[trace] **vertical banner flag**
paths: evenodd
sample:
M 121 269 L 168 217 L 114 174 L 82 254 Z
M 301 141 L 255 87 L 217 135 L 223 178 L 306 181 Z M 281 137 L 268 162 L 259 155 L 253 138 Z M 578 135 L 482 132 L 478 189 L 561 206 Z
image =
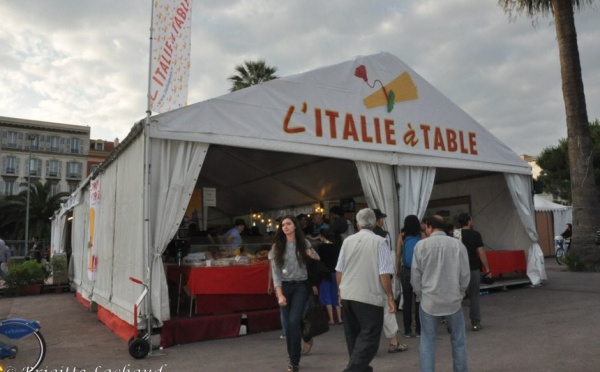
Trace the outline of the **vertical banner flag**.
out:
M 97 272 L 98 261 L 95 232 L 97 231 L 98 222 L 96 218 L 100 207 L 101 198 L 100 185 L 100 178 L 96 178 L 90 182 L 90 199 L 89 222 L 88 264 L 87 267 L 88 277 L 90 281 L 95 281 Z
M 153 18 L 152 22 L 153 34 L 150 72 L 151 76 L 149 90 L 150 110 L 161 113 L 185 106 L 187 102 L 191 43 L 191 0 L 153 0 Z

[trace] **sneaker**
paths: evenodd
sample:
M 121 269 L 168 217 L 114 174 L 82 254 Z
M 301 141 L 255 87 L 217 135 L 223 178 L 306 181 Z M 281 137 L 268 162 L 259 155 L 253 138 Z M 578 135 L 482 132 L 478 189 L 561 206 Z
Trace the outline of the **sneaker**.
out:
M 415 336 L 413 334 L 409 333 L 405 333 L 404 336 L 406 338 L 414 338 Z
M 278 337 L 282 340 L 285 340 L 286 338 L 286 336 L 282 335 L 281 335 Z
M 472 328 L 473 331 L 480 331 L 482 328 L 481 324 L 475 324 L 477 325 L 473 325 Z

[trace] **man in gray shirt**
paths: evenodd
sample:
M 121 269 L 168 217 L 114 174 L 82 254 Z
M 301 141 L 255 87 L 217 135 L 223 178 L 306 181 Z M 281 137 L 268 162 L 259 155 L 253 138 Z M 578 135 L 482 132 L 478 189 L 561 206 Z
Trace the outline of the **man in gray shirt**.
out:
M 428 238 L 419 241 L 415 247 L 411 269 L 411 283 L 420 305 L 421 337 L 419 350 L 420 354 L 420 372 L 435 372 L 435 354 L 437 329 L 441 318 L 445 317 L 448 329 L 451 334 L 454 372 L 468 372 L 465 327 L 464 317 L 461 304 L 470 280 L 470 271 L 467 251 L 463 244 L 457 239 L 447 236 L 444 231 L 446 225 L 442 217 L 437 215 L 426 219 L 426 231 Z

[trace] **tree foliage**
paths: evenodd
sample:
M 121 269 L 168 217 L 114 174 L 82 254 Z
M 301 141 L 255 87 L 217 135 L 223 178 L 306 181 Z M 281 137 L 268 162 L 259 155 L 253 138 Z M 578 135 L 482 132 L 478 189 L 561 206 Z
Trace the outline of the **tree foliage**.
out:
M 561 71 L 562 89 L 566 115 L 568 166 L 570 174 L 571 197 L 573 209 L 573 233 L 575 237 L 570 252 L 589 270 L 600 271 L 600 249 L 595 243 L 595 235 L 600 219 L 600 201 L 596 184 L 592 138 L 588 118 L 577 38 L 574 11 L 582 8 L 586 4 L 592 4 L 595 0 L 498 0 L 498 4 L 510 15 L 523 14 L 533 19 L 538 15 L 546 16 L 551 15 L 554 19 Z
M 38 181 L 31 182 L 30 189 L 29 212 L 29 232 L 30 237 L 35 235 L 41 238 L 49 238 L 51 229 L 51 220 L 56 210 L 60 209 L 60 205 L 70 194 L 66 192 L 61 192 L 51 196 L 51 183 L 46 181 L 45 185 Z M 27 183 L 23 183 L 19 186 L 26 188 L 17 195 L 5 196 L 0 202 L 0 231 L 4 239 L 15 240 L 29 239 L 29 237 L 25 237 L 25 225 L 27 202 Z
M 569 165 L 568 147 L 568 143 L 567 139 L 560 139 L 558 145 L 544 148 L 538 157 L 536 161 L 542 170 L 538 179 L 542 183 L 544 192 L 551 194 L 555 197 L 566 201 L 570 204 L 572 203 L 571 192 L 571 181 Z M 596 184 L 599 194 L 600 192 L 600 121 L 597 119 L 590 123 L 590 129 L 594 154 L 593 165 Z
M 264 82 L 279 78 L 275 74 L 279 68 L 276 67 L 268 66 L 263 58 L 262 60 L 252 61 L 246 61 L 242 64 L 234 66 L 236 73 L 227 78 L 232 84 L 230 91 L 232 92 L 251 86 L 260 84 Z

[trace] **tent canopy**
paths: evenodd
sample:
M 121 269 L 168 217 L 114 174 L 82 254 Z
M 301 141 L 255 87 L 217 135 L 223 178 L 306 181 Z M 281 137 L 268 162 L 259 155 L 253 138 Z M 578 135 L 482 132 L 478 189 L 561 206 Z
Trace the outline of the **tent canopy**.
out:
M 94 301 L 128 322 L 133 320 L 132 307 L 142 288 L 128 280 L 129 276 L 148 279 L 151 289 L 151 312 L 161 321 L 170 319 L 168 292 L 161 256 L 178 229 L 195 187 L 215 187 L 217 191 L 217 209 L 225 216 L 239 216 L 254 210 L 274 210 L 363 195 L 368 206 L 385 210 L 387 228 L 394 238 L 405 216 L 412 213 L 422 218 L 431 195 L 439 199 L 467 196 L 485 239 L 499 249 L 528 249 L 528 273 L 534 284 L 546 278 L 539 257 L 531 194 L 531 167 L 505 145 L 396 57 L 385 52 L 299 74 L 274 80 L 153 117 L 147 125 L 139 123 L 113 156 L 96 174 L 95 191 L 81 190 L 82 197 L 73 212 L 74 282 L 84 297 Z M 91 200 L 96 203 L 92 220 Z M 92 222 L 95 229 L 90 240 Z

